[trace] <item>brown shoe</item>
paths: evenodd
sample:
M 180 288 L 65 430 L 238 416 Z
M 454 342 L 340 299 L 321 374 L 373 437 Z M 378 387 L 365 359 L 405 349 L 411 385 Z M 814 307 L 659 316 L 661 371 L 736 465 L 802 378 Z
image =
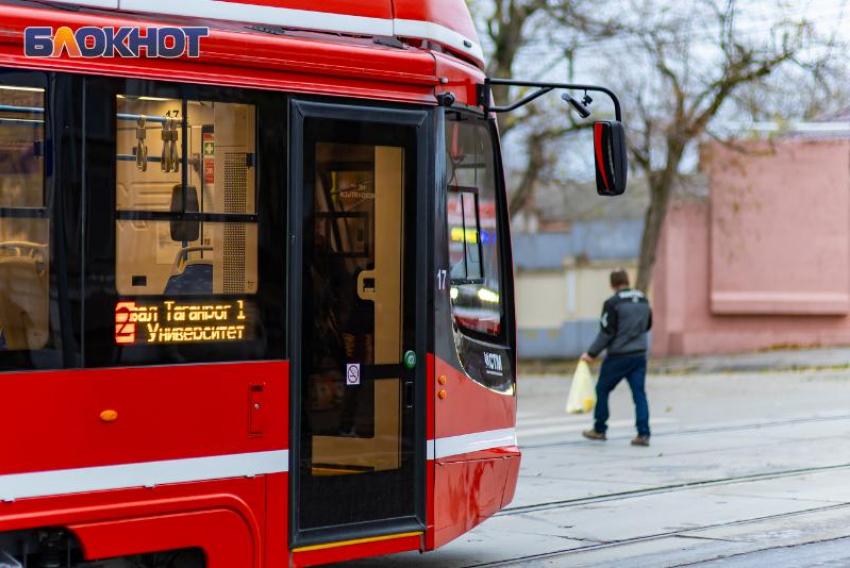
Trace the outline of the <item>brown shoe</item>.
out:
M 632 440 L 631 443 L 632 446 L 637 446 L 648 447 L 650 444 L 650 436 L 641 436 L 639 435 Z
M 585 438 L 598 441 L 604 441 L 608 439 L 605 433 L 596 431 L 595 429 L 585 430 L 582 434 Z

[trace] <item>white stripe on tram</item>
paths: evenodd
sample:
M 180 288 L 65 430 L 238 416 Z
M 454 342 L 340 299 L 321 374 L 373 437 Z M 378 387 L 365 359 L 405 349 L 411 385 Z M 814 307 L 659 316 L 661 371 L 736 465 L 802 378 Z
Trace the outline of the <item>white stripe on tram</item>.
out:
M 0 475 L 0 501 L 13 501 L 17 499 L 139 487 L 150 487 L 167 484 L 204 481 L 287 472 L 289 468 L 289 450 L 272 451 L 201 457 L 104 466 Z M 432 460 L 497 448 L 518 445 L 515 427 L 448 437 L 427 441 L 427 459 Z
M 192 458 L 128 464 L 14 474 L 0 475 L 0 501 L 10 501 L 23 498 L 138 487 L 148 487 L 166 484 L 240 477 L 249 477 L 266 474 L 287 472 L 289 464 L 289 450 L 272 451 Z
M 491 449 L 517 445 L 516 428 L 501 429 L 441 438 L 427 441 L 427 459 L 431 460 Z
M 212 0 L 119 0 L 119 10 L 185 16 L 194 16 L 242 22 L 250 22 L 311 30 L 330 30 L 342 33 L 391 36 L 393 32 L 392 20 L 315 11 L 293 9 L 235 2 Z
M 477 43 L 457 32 L 436 23 L 417 20 L 395 19 L 394 24 L 395 35 L 403 37 L 411 37 L 428 39 L 451 47 L 463 53 L 467 53 L 479 61 L 484 61 L 484 55 L 482 47 Z
M 215 0 L 118 0 L 117 5 L 120 10 L 183 16 L 200 16 L 222 20 L 259 23 L 307 30 L 326 31 L 372 36 L 396 36 L 422 38 L 442 43 L 482 61 L 484 57 L 480 44 L 451 29 L 433 22 L 404 19 L 389 19 L 339 14 Z

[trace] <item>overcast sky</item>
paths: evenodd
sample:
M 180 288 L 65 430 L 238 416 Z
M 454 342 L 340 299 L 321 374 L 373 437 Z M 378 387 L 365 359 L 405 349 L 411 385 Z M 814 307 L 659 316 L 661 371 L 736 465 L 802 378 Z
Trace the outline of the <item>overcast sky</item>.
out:
M 819 35 L 850 42 L 850 15 L 847 0 L 737 0 L 738 14 L 736 28 L 739 36 L 757 38 L 768 35 L 773 25 L 782 19 L 798 22 L 804 19 L 814 25 Z M 547 75 L 553 70 L 562 76 L 566 69 L 558 49 L 552 43 L 551 38 L 541 35 L 531 39 L 523 51 L 524 68 L 537 75 Z M 575 81 L 583 81 L 592 77 L 582 77 L 591 72 L 593 56 L 601 50 L 626 53 L 636 40 L 628 37 L 616 37 L 582 44 L 576 56 L 579 63 L 575 69 Z M 692 28 L 692 38 L 716 41 L 717 29 L 699 18 L 692 18 L 689 24 Z M 670 4 L 670 14 L 688 15 L 692 10 L 692 4 L 686 0 L 672 0 Z M 632 17 L 642 19 L 637 10 L 633 10 L 623 18 Z M 627 4 L 638 4 L 643 0 L 623 0 Z M 618 2 L 610 2 L 610 7 L 623 6 Z M 580 64 L 583 59 L 586 65 Z
M 740 37 L 758 42 L 769 36 L 771 30 L 778 21 L 798 22 L 804 19 L 812 24 L 821 38 L 835 37 L 840 42 L 850 43 L 850 0 L 737 0 L 736 34 Z M 575 56 L 573 81 L 603 84 L 610 83 L 607 76 L 612 68 L 611 60 L 622 61 L 624 65 L 639 65 L 638 61 L 629 57 L 630 48 L 638 41 L 634 37 L 622 36 L 583 44 Z M 516 73 L 517 78 L 536 80 L 567 81 L 567 66 L 557 42 L 542 32 L 537 37 L 533 37 L 522 51 Z M 638 6 L 646 1 L 651 1 L 655 5 L 669 1 L 669 14 L 688 16 L 687 26 L 690 30 L 690 37 L 705 42 L 706 66 L 710 66 L 710 54 L 717 52 L 712 47 L 718 36 L 717 25 L 710 19 L 694 15 L 694 3 L 685 0 L 615 0 L 604 4 L 604 9 L 621 10 L 615 14 L 625 20 L 633 17 L 636 23 L 647 23 L 638 9 L 622 10 L 625 5 Z M 592 173 L 592 162 L 590 154 L 583 151 L 590 141 L 580 134 L 570 148 L 575 147 L 578 152 L 567 152 L 560 161 L 564 169 L 579 178 L 587 177 L 578 172 Z M 506 141 L 508 166 L 518 166 L 524 161 L 523 148 L 517 145 L 517 137 L 512 135 Z M 605 114 L 604 108 L 610 104 L 603 101 L 604 97 L 597 97 L 596 110 Z M 554 98 L 542 103 L 559 105 L 560 101 Z M 486 38 L 481 35 L 486 47 Z M 479 5 L 486 6 L 486 0 Z

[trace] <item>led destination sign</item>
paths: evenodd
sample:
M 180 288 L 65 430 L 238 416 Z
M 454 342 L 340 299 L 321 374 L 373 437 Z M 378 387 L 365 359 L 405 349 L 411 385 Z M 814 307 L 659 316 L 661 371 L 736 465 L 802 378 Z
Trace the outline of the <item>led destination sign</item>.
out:
M 252 305 L 243 300 L 199 302 L 180 302 L 173 300 L 151 301 L 137 301 L 118 302 L 115 311 L 115 340 L 117 344 L 146 345 L 244 341 L 254 339 L 254 321 Z

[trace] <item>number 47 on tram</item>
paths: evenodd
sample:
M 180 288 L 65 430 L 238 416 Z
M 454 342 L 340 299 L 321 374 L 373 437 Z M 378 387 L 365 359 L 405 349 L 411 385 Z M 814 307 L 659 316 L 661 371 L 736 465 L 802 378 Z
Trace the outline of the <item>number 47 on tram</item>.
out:
M 40 568 L 144 566 L 150 568 L 305 566 L 411 550 L 432 550 L 463 534 L 511 502 L 521 461 L 516 436 L 515 318 L 506 190 L 495 117 L 555 90 L 585 119 L 590 111 L 567 92 L 600 91 L 613 99 L 616 119 L 593 123 L 598 192 L 607 196 L 623 193 L 626 181 L 625 141 L 617 98 L 603 87 L 487 79 L 471 17 L 463 0 L 180 0 L 90 0 L 75 2 L 0 1 L 0 372 L 0 565 Z M 493 106 L 491 88 L 524 87 L 530 94 L 507 106 Z

